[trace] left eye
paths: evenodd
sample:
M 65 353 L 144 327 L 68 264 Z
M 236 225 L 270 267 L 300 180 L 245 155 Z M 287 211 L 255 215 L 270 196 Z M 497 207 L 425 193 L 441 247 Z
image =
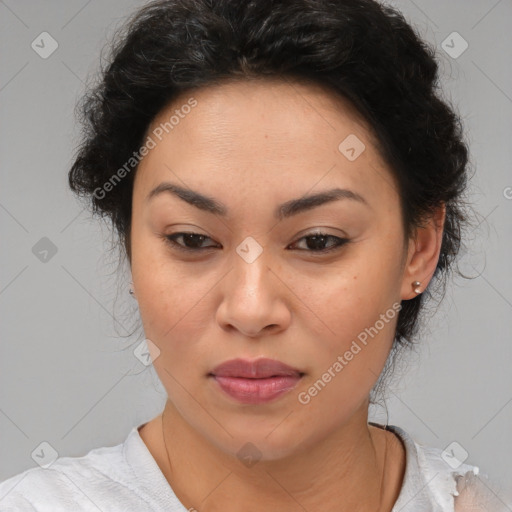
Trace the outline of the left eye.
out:
M 306 246 L 309 246 L 312 250 L 307 252 L 316 252 L 325 253 L 336 249 L 342 246 L 348 242 L 348 239 L 337 237 L 336 236 L 323 233 L 313 233 L 308 235 L 307 235 L 298 240 L 298 242 L 302 240 L 310 240 L 310 243 L 306 242 Z M 326 248 L 321 247 L 330 239 L 334 242 L 331 246 Z
M 306 239 L 306 249 L 298 249 L 310 252 L 325 253 L 336 249 L 347 243 L 348 239 L 342 238 L 327 234 L 318 232 L 307 235 L 299 239 L 295 244 Z M 201 234 L 188 232 L 180 232 L 165 236 L 165 241 L 180 250 L 196 252 L 216 247 L 212 245 L 201 248 L 201 244 L 210 237 Z M 335 242 L 329 247 L 323 247 L 329 239 Z M 184 244 L 176 242 L 177 239 L 182 239 Z

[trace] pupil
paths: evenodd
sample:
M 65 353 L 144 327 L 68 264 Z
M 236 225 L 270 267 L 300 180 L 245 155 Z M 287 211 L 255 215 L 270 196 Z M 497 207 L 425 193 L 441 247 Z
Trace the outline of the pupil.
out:
M 324 244 L 327 237 L 325 236 L 321 236 L 315 235 L 309 238 L 311 239 L 309 240 L 313 240 L 313 247 L 309 247 L 309 248 L 316 249 L 320 249 L 324 248 L 323 245 Z
M 187 240 L 190 241 L 192 241 L 192 247 L 197 248 L 195 247 L 200 247 L 201 242 L 204 237 L 203 235 L 187 234 L 186 233 L 184 239 L 187 246 Z M 195 244 L 193 242 L 195 240 L 200 242 Z

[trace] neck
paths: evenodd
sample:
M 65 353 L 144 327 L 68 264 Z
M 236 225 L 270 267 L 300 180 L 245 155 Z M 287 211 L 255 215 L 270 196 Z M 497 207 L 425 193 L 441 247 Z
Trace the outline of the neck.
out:
M 202 512 L 219 511 L 227 512 L 243 510 L 250 512 L 268 509 L 286 512 L 299 510 L 349 512 L 382 512 L 391 510 L 396 494 L 384 490 L 387 482 L 384 478 L 388 437 L 384 430 L 367 424 L 367 406 L 341 428 L 311 448 L 278 460 L 261 460 L 247 468 L 238 458 L 228 454 L 213 445 L 189 426 L 168 400 L 163 415 L 164 445 L 169 456 L 162 470 L 176 495 L 186 507 L 192 507 Z

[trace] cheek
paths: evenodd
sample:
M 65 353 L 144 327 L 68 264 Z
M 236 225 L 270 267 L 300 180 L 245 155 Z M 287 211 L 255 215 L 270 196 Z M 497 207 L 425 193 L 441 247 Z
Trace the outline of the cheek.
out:
M 325 268 L 314 276 L 294 278 L 294 292 L 313 313 L 314 325 L 318 325 L 322 332 L 332 341 L 329 345 L 333 348 L 343 348 L 341 341 L 349 342 L 361 332 L 375 324 L 382 314 L 389 310 L 399 297 L 400 283 L 398 255 L 389 249 L 378 248 L 378 240 L 360 247 L 338 263 Z
M 141 317 L 147 339 L 152 339 L 158 346 L 172 340 L 180 330 L 197 328 L 196 324 L 192 321 L 194 314 L 194 309 L 202 307 L 198 303 L 200 297 L 206 293 L 206 284 L 197 279 L 182 263 L 175 263 L 164 240 L 151 233 L 142 235 L 135 230 L 135 234 L 132 239 L 132 275 Z
M 380 250 L 359 250 L 354 258 L 347 258 L 339 265 L 316 277 L 314 281 L 296 280 L 296 289 L 299 295 L 306 298 L 305 302 L 311 312 L 309 327 L 313 329 L 310 334 L 317 342 L 304 349 L 305 360 L 315 362 L 309 385 L 320 379 L 318 387 L 323 397 L 317 402 L 336 402 L 340 396 L 350 396 L 356 401 L 368 393 L 381 372 L 392 345 L 400 306 L 397 252 L 384 247 Z
M 174 404 L 185 415 L 185 411 L 195 406 L 190 400 L 189 392 L 195 397 L 201 395 L 197 387 L 202 383 L 201 378 L 209 369 L 207 363 L 211 358 L 209 351 L 210 346 L 201 342 L 207 327 L 206 301 L 199 300 L 207 293 L 207 287 L 190 276 L 182 275 L 167 265 L 148 266 L 138 274 L 137 296 L 145 337 L 153 342 L 158 348 L 158 356 L 153 362 L 156 373 Z M 201 417 L 201 411 L 195 409 L 194 413 Z
M 206 327 L 205 318 L 213 316 L 208 311 L 207 301 L 205 299 L 209 289 L 208 283 L 200 282 L 194 276 L 166 267 L 148 266 L 146 271 L 138 275 L 137 297 L 142 321 L 146 335 L 150 339 L 154 339 L 157 344 L 178 351 L 184 350 L 185 347 L 194 347 L 193 339 L 200 339 L 202 333 Z
M 324 326 L 320 332 L 311 333 L 318 343 L 306 345 L 303 350 L 303 360 L 312 362 L 311 371 L 296 394 L 295 398 L 300 416 L 320 438 L 325 432 L 336 428 L 350 419 L 362 406 L 382 371 L 392 345 L 398 314 L 398 309 L 382 305 L 387 301 L 381 300 L 375 288 L 370 286 L 371 292 L 368 296 L 362 292 L 367 285 L 359 287 L 359 279 L 351 278 L 347 280 L 339 279 L 339 286 L 332 280 L 328 292 L 320 296 L 311 296 L 311 309 L 319 312 Z

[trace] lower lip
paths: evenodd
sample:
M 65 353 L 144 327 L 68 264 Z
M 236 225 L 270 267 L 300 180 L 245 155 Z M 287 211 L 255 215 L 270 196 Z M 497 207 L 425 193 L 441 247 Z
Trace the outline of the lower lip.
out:
M 258 379 L 230 377 L 213 376 L 214 380 L 218 383 L 221 389 L 227 394 L 241 403 L 252 404 L 260 404 L 269 402 L 273 400 L 294 388 L 301 378 L 300 376 L 278 376 Z

